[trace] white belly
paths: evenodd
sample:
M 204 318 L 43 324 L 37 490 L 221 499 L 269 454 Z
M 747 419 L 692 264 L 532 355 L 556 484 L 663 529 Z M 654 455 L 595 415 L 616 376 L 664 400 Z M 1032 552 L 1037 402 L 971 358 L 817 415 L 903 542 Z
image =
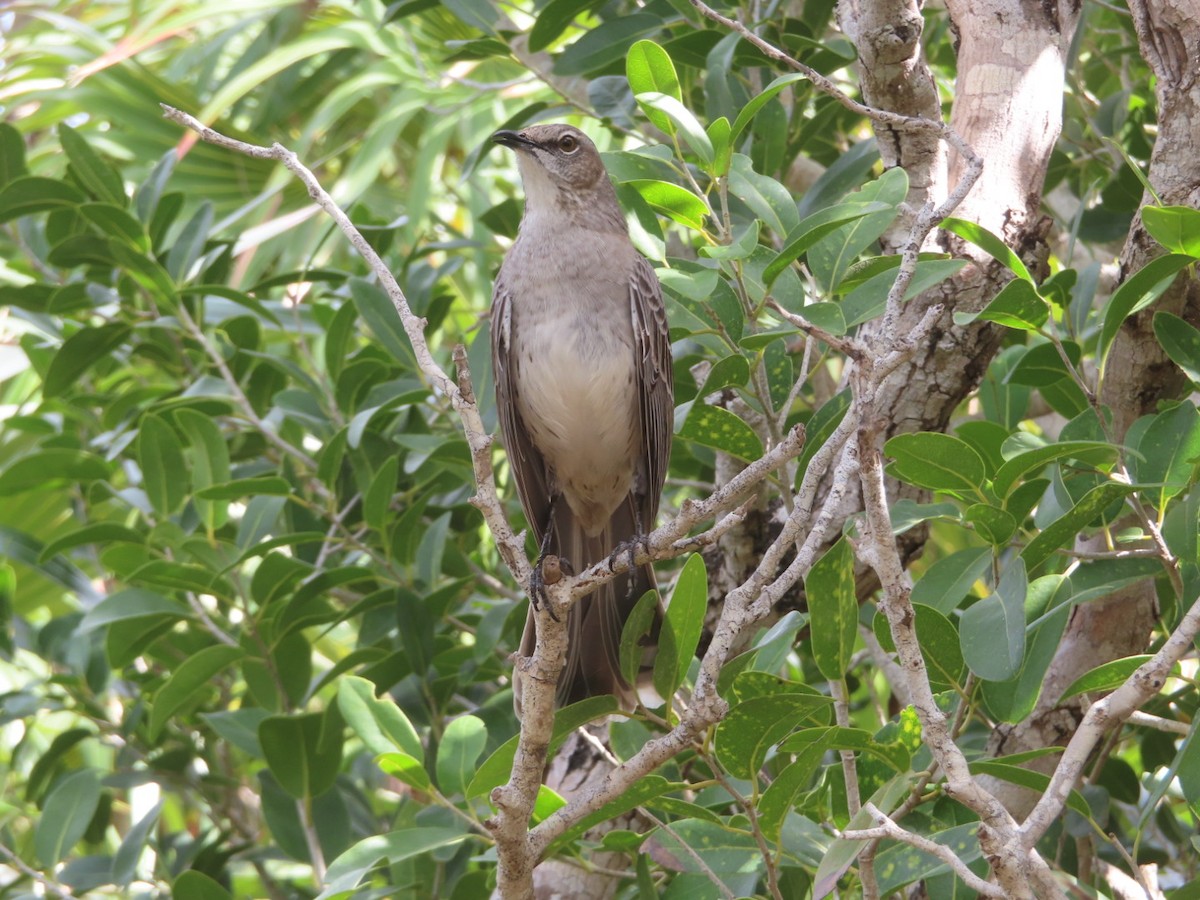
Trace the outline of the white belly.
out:
M 519 323 L 519 411 L 557 486 L 589 535 L 598 534 L 630 490 L 641 449 L 631 325 L 619 335 L 582 316 Z

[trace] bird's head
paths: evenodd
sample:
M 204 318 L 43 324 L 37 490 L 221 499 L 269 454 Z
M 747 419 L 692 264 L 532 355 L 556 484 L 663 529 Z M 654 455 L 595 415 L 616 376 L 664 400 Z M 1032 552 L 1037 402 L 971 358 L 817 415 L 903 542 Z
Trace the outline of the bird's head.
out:
M 593 142 L 580 129 L 564 124 L 532 125 L 519 131 L 498 130 L 492 137 L 493 142 L 517 151 L 518 164 L 526 194 L 528 209 L 549 211 L 555 205 L 564 206 L 589 205 L 602 196 L 615 202 L 615 197 L 600 155 Z

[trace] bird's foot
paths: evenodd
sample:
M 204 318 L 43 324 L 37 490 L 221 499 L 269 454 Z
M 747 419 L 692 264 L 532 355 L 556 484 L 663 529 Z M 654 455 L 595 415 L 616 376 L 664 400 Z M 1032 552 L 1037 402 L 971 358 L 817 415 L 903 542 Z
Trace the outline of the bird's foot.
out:
M 573 567 L 568 559 L 552 554 L 542 554 L 534 563 L 531 574 L 529 590 L 531 602 L 535 610 L 541 611 L 543 602 L 549 614 L 555 622 L 560 621 L 550 602 L 547 587 L 558 583 L 564 573 L 573 574 Z
M 648 534 L 637 534 L 617 544 L 612 551 L 608 561 L 610 568 L 615 567 L 620 556 L 624 554 L 628 554 L 628 565 L 631 572 L 635 569 L 636 561 L 636 555 L 640 547 L 649 553 L 649 547 Z

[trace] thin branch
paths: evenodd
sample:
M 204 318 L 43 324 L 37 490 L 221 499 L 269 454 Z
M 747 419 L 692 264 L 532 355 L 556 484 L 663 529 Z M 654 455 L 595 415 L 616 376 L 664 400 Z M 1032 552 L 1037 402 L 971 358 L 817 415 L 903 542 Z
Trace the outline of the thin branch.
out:
M 972 149 L 948 124 L 932 119 L 905 115 L 865 105 L 854 100 L 837 87 L 834 82 L 763 39 L 740 22 L 720 14 L 699 0 L 689 0 L 702 15 L 736 33 L 757 48 L 767 57 L 805 75 L 815 87 L 845 108 L 878 123 L 903 131 L 933 131 L 965 157 L 970 167 L 977 163 L 981 168 L 982 162 Z
M 58 883 L 48 878 L 40 872 L 27 865 L 17 854 L 0 842 L 0 856 L 4 857 L 12 867 L 31 879 L 37 884 L 50 896 L 66 900 L 77 900 L 77 898 Z M 11 885 L 2 886 L 7 890 Z
M 1168 733 L 1187 735 L 1191 730 L 1191 726 L 1185 722 L 1168 719 L 1141 711 L 1136 709 L 1128 718 L 1128 724 L 1145 727 Z
M 1196 601 L 1190 608 L 1156 654 L 1139 668 L 1115 691 L 1092 704 L 1068 744 L 1045 792 L 1020 828 L 1021 846 L 1032 848 L 1062 811 L 1070 792 L 1081 775 L 1089 757 L 1097 744 L 1108 731 L 1126 720 L 1161 689 L 1175 664 L 1191 649 L 1200 629 L 1200 601 Z
M 167 119 L 193 131 L 204 141 L 254 158 L 278 161 L 304 183 L 310 197 L 333 219 L 358 253 L 362 256 L 392 301 L 411 345 L 420 370 L 435 390 L 448 397 L 461 419 L 474 463 L 477 492 L 474 503 L 481 511 L 507 564 L 519 583 L 527 583 L 530 569 L 523 546 L 507 522 L 496 489 L 490 463 L 491 439 L 484 427 L 477 407 L 434 360 L 424 336 L 426 320 L 413 313 L 402 290 L 387 266 L 336 203 L 320 185 L 315 176 L 294 153 L 277 142 L 269 147 L 251 144 L 228 137 L 203 124 L 192 116 L 165 104 L 160 104 Z
M 837 836 L 849 840 L 864 840 L 891 839 L 905 843 L 939 859 L 951 867 L 957 876 L 971 889 L 983 896 L 1003 898 L 1009 896 L 1004 889 L 980 878 L 948 847 L 902 828 L 873 804 L 868 803 L 862 808 L 872 816 L 877 825 L 873 828 L 843 831 Z

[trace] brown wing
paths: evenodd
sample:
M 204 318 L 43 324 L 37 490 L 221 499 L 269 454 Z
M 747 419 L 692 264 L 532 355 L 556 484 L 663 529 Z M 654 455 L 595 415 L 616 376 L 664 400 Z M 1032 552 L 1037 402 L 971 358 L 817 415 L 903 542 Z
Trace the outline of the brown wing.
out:
M 517 355 L 511 352 L 512 296 L 498 277 L 494 289 L 491 316 L 492 357 L 500 427 L 509 463 L 529 526 L 540 544 L 549 513 L 550 501 L 544 460 L 530 440 L 529 433 L 517 410 Z
M 638 254 L 630 281 L 630 302 L 635 348 L 637 354 L 640 418 L 643 437 L 643 463 L 646 483 L 640 487 L 645 493 L 638 497 L 643 530 L 653 529 L 669 460 L 673 428 L 674 406 L 672 361 L 667 318 L 658 279 L 650 263 Z

